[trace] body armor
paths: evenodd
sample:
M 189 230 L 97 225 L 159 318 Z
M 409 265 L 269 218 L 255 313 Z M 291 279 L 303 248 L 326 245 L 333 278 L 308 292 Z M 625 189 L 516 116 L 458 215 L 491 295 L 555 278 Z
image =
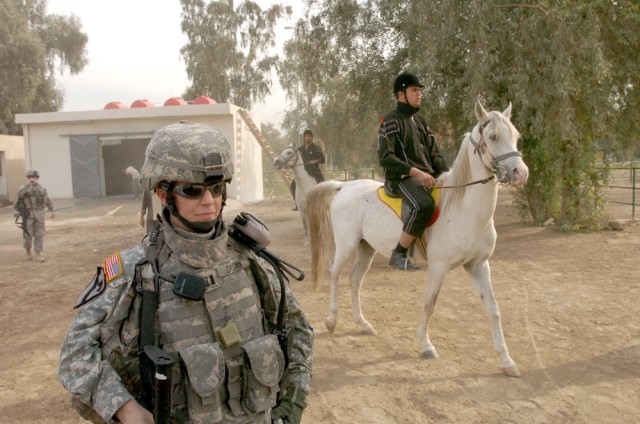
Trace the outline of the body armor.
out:
M 147 250 L 156 250 L 159 272 L 157 320 L 160 347 L 174 358 L 175 363 L 172 375 L 172 416 L 175 423 L 246 423 L 269 422 L 269 411 L 275 406 L 285 362 L 276 336 L 265 334 L 260 293 L 253 276 L 247 255 L 228 247 L 229 240 L 226 233 L 212 240 L 189 240 L 178 236 L 171 227 L 165 226 L 155 246 L 148 246 Z M 140 348 L 136 342 L 140 331 L 124 331 L 130 336 L 120 339 L 126 344 L 131 343 L 132 349 L 121 346 L 115 349 L 118 354 L 110 354 L 109 359 L 133 394 L 141 390 L 136 357 Z M 201 301 L 187 299 L 175 294 L 175 276 L 188 271 L 208 282 Z M 131 283 L 153 291 L 155 277 L 152 265 L 148 263 L 140 266 L 141 281 Z M 122 329 L 137 327 L 140 302 L 137 298 L 130 314 Z M 129 255 L 127 251 L 122 251 L 123 263 Z M 191 248 L 190 244 L 197 244 L 199 249 Z

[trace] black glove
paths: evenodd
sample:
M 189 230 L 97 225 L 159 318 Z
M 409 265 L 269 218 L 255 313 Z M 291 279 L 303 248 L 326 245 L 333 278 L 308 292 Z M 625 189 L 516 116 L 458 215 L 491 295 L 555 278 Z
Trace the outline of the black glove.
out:
M 304 408 L 306 407 L 306 391 L 296 386 L 287 386 L 280 402 L 276 407 L 272 409 L 271 414 L 272 422 L 277 422 L 278 417 L 283 424 L 300 424 Z

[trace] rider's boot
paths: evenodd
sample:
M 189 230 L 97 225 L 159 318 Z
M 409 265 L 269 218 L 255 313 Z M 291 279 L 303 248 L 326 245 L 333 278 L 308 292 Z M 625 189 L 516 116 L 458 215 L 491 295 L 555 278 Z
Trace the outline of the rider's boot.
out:
M 416 271 L 420 269 L 420 267 L 416 265 L 409 261 L 409 259 L 406 254 L 399 253 L 393 250 L 389 262 L 390 266 L 395 269 L 399 269 L 409 271 Z

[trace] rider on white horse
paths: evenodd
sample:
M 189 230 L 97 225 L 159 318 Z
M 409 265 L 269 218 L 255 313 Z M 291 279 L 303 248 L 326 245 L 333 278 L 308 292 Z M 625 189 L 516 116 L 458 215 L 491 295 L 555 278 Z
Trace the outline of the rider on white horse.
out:
M 311 175 L 316 181 L 318 183 L 325 181 L 325 179 L 320 169 L 320 164 L 324 164 L 326 159 L 321 147 L 313 143 L 313 133 L 310 129 L 306 129 L 303 134 L 304 140 L 304 145 L 298 148 L 298 152 L 299 152 L 303 161 L 305 169 L 309 175 Z M 294 201 L 296 200 L 295 192 L 296 190 L 296 182 L 294 178 L 291 184 L 290 188 Z M 293 210 L 298 210 L 297 203 Z
M 410 213 L 403 225 L 403 229 L 398 244 L 391 254 L 389 265 L 394 268 L 413 271 L 420 268 L 407 259 L 407 252 L 416 237 L 421 237 L 435 210 L 435 203 L 429 190 L 436 185 L 436 177 L 449 170 L 448 166 L 438 147 L 425 119 L 418 115 L 422 98 L 422 90 L 424 86 L 414 74 L 402 73 L 396 77 L 393 86 L 393 91 L 397 101 L 397 107 L 384 117 L 379 130 L 378 141 L 378 151 L 379 163 L 384 170 L 385 186 L 402 197 L 404 202 L 410 205 Z

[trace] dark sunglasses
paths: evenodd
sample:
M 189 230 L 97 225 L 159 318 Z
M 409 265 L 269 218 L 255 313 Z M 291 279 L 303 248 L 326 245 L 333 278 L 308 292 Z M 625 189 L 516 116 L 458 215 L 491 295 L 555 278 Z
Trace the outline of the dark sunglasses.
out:
M 198 184 L 182 185 L 174 187 L 173 190 L 174 192 L 183 197 L 189 199 L 198 199 L 202 198 L 207 190 L 209 190 L 214 198 L 222 196 L 224 194 L 226 187 L 226 182 L 219 182 L 214 184 L 208 185 Z

